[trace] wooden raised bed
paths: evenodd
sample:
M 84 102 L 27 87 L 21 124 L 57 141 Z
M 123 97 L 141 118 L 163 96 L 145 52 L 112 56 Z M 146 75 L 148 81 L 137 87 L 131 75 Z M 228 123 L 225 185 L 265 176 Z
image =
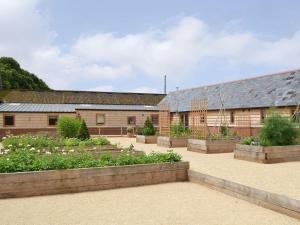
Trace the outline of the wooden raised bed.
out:
M 109 189 L 163 183 L 169 182 L 184 181 L 188 181 L 188 176 L 189 162 L 177 162 L 175 163 L 147 164 L 97 168 L 72 169 L 62 170 L 42 171 L 32 172 L 6 173 L 0 173 L 0 178 L 1 182 L 0 189 L 0 198 L 22 197 L 29 196 L 56 194 L 77 192 L 90 191 Z
M 283 162 L 296 161 L 300 161 L 300 145 L 278 146 L 269 146 L 265 147 L 261 146 L 247 145 L 237 144 L 235 149 L 234 152 L 234 158 L 239 159 L 263 163 L 276 163 Z
M 215 153 L 224 153 L 233 152 L 235 148 L 235 145 L 239 142 L 235 140 L 208 140 L 192 139 L 188 139 L 188 143 L 187 150 L 190 151 L 202 153 L 208 153 L 206 154 Z
M 172 148 L 170 147 L 187 147 L 188 137 L 172 137 L 158 136 L 157 139 L 157 145 L 160 146 Z
M 149 144 L 153 144 L 157 143 L 157 136 L 149 136 L 141 135 L 137 135 L 136 138 L 136 142 L 139 143 Z

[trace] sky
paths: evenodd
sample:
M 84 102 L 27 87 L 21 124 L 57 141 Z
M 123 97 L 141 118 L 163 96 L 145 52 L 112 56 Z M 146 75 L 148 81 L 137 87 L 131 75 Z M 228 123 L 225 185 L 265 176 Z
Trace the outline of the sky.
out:
M 53 89 L 62 90 L 110 91 L 125 92 L 163 92 L 163 76 L 167 74 L 167 91 L 194 87 L 271 73 L 300 68 L 300 0 L 294 0 L 238 0 L 211 0 L 207 1 L 197 0 L 118 0 L 103 1 L 99 0 L 0 0 L 0 56 L 7 56 L 15 58 L 23 68 L 38 75 Z

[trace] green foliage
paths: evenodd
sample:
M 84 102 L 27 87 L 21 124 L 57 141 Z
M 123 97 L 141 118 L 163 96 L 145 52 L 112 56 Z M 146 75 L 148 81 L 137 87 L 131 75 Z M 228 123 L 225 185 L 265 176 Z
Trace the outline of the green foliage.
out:
M 148 116 L 144 124 L 143 131 L 143 135 L 149 136 L 151 135 L 155 135 L 155 131 L 156 132 L 154 128 L 153 124 L 150 118 Z
M 183 122 L 178 123 L 180 124 L 172 124 L 171 126 L 170 133 L 172 137 L 188 136 L 191 135 L 191 130 L 189 128 L 185 128 L 184 124 L 183 123 Z
M 225 137 L 228 136 L 229 136 L 229 130 L 227 126 L 221 125 L 223 126 L 220 126 L 219 130 L 221 135 Z
M 181 156 L 171 151 L 167 153 L 150 153 L 149 155 L 143 154 L 136 155 L 127 151 L 123 151 L 121 154 L 116 157 L 112 157 L 112 154 L 107 152 L 106 153 L 102 153 L 80 152 L 75 154 L 67 153 L 69 154 L 63 153 L 37 154 L 36 152 L 26 149 L 19 149 L 15 151 L 10 151 L 5 153 L 1 152 L 0 161 L 0 173 L 22 172 L 29 171 L 54 170 L 81 168 L 102 167 L 107 166 L 130 165 L 137 164 L 160 163 L 169 163 L 176 162 L 181 160 Z
M 84 119 L 83 121 L 82 119 L 79 130 L 78 137 L 81 140 L 86 140 L 90 138 L 90 136 L 87 126 Z
M 56 152 L 54 151 L 58 149 L 63 147 L 67 149 L 69 149 L 73 147 L 74 146 L 78 146 L 82 148 L 88 146 L 109 145 L 111 144 L 108 139 L 104 137 L 100 137 L 88 139 L 83 141 L 77 138 L 58 138 L 60 139 L 50 137 L 42 136 L 34 136 L 25 135 L 21 136 L 8 136 L 4 138 L 3 139 L 2 143 L 5 149 L 8 149 L 13 151 L 19 149 L 19 148 L 28 149 L 33 149 L 38 150 L 45 149 L 50 151 L 51 152 Z
M 259 136 L 260 140 L 260 144 L 264 146 L 278 146 L 291 145 L 296 143 L 296 140 L 299 136 L 299 131 L 295 126 L 295 124 L 291 122 L 288 118 L 281 115 L 277 113 L 270 113 L 272 114 L 268 115 L 264 122 L 264 125 L 260 131 L 260 135 Z
M 7 89 L 18 89 L 39 90 L 50 90 L 50 88 L 45 84 L 43 80 L 40 79 L 35 75 L 27 71 L 22 69 L 17 61 L 12 58 L 8 57 L 1 57 L 0 60 L 0 76 L 2 80 L 2 88 L 6 90 Z
M 257 137 L 249 136 L 251 137 L 246 137 L 241 140 L 240 143 L 241 144 L 248 145 L 252 145 L 250 144 L 257 143 L 258 145 L 259 141 L 258 137 Z
M 79 130 L 81 122 L 79 122 L 81 121 L 77 118 L 70 117 L 64 116 L 61 117 L 60 116 L 57 122 L 57 126 L 58 134 L 63 138 L 73 138 L 77 137 Z
M 132 127 L 127 127 L 127 133 L 133 133 L 134 132 L 134 128 Z

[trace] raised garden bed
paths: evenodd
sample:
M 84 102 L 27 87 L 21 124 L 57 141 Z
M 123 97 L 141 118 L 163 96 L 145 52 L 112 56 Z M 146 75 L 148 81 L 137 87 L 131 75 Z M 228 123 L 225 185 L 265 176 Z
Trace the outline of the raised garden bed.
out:
M 187 147 L 188 139 L 188 137 L 172 137 L 158 136 L 157 139 L 157 145 L 160 146 L 171 148 L 174 147 Z
M 141 135 L 137 135 L 136 138 L 136 142 L 139 143 L 149 144 L 153 144 L 157 143 L 157 136 L 151 136 Z
M 169 182 L 184 181 L 188 181 L 188 176 L 189 162 L 175 162 L 173 163 L 145 164 L 138 165 L 118 166 L 99 168 L 91 168 L 58 170 L 31 172 L 7 173 L 0 173 L 0 178 L 1 182 L 0 189 L 0 198 L 23 197 L 30 196 L 56 194 L 109 189 L 116 188 L 163 183 Z
M 235 145 L 239 142 L 236 140 L 208 140 L 192 139 L 188 139 L 188 143 L 187 150 L 190 151 L 209 154 L 214 153 L 224 153 L 233 152 L 235 148 Z
M 262 163 L 276 163 L 283 162 L 296 161 L 300 161 L 300 145 L 278 146 L 269 146 L 265 147 L 263 146 L 247 145 L 237 144 L 235 149 L 234 152 L 234 158 Z

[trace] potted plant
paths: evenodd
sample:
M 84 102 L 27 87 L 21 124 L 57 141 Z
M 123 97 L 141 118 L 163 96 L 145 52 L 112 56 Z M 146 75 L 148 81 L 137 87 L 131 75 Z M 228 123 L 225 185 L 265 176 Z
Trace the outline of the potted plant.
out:
M 236 145 L 234 152 L 234 158 L 239 159 L 264 163 L 273 163 L 291 161 L 300 161 L 299 128 L 288 118 L 281 115 L 277 113 L 270 113 L 265 120 L 258 137 L 250 137 L 243 139 L 240 143 Z
M 181 122 L 179 123 L 175 123 L 171 125 L 170 134 L 170 136 L 169 137 L 163 136 L 159 136 L 157 139 L 157 144 L 158 146 L 169 147 L 187 147 L 187 141 L 191 134 L 191 130 L 189 128 L 185 127 L 183 123 Z
M 132 127 L 127 127 L 127 137 L 131 138 L 134 137 L 134 128 Z
M 155 136 L 156 132 L 156 131 L 150 118 L 148 116 L 144 124 L 144 127 L 138 130 L 138 135 L 136 137 L 136 141 L 139 143 L 146 143 L 144 144 L 151 143 L 157 143 L 157 136 Z

